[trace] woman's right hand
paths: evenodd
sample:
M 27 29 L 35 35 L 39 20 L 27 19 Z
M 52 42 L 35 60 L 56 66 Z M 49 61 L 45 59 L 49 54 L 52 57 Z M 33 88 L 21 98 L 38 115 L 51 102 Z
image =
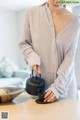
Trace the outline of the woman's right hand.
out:
M 41 73 L 40 66 L 38 65 L 33 65 L 32 69 L 37 73 L 40 74 Z

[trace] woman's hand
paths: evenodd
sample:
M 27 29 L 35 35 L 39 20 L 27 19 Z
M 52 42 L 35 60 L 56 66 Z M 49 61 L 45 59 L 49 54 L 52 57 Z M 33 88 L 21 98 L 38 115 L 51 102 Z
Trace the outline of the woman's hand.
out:
M 33 65 L 32 69 L 37 73 L 40 74 L 41 73 L 40 68 L 40 66 L 38 65 Z
M 56 100 L 56 96 L 54 94 L 51 90 L 48 90 L 45 95 L 44 98 L 44 102 L 54 102 Z

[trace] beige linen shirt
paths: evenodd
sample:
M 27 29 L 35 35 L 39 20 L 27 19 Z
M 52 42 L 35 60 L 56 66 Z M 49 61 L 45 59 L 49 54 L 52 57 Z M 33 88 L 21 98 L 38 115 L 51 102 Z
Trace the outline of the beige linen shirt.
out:
M 30 8 L 27 12 L 25 18 L 24 26 L 23 37 L 19 44 L 22 51 L 27 62 L 30 66 L 34 66 L 32 65 L 36 64 L 40 65 L 41 71 L 41 75 L 44 80 L 45 78 L 46 84 L 46 89 L 48 89 L 52 90 L 55 95 L 56 95 L 57 99 L 62 98 L 77 98 L 77 88 L 75 76 L 74 63 L 75 54 L 77 46 L 79 33 L 80 22 L 78 16 L 76 16 L 58 33 L 55 37 L 54 22 L 52 19 L 51 11 L 50 10 L 47 5 L 47 3 L 34 7 Z

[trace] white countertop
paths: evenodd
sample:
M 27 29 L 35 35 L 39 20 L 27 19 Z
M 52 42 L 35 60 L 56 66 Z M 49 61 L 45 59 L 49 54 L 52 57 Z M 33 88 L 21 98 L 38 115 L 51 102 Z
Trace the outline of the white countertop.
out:
M 15 99 L 14 100 L 13 102 L 15 103 L 11 104 L 0 105 L 0 112 L 8 111 L 9 113 L 9 120 L 80 120 L 80 101 L 68 99 L 64 100 L 61 100 L 53 103 L 47 104 L 38 104 L 34 101 L 36 100 L 32 98 L 33 97 L 24 92 Z

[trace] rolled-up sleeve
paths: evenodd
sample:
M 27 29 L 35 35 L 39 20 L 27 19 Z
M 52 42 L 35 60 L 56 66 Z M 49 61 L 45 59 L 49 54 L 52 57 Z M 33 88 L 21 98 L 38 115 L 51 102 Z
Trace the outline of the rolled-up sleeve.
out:
M 19 46 L 22 51 L 22 52 L 27 63 L 31 66 L 33 66 L 35 64 L 40 65 L 40 58 L 38 54 L 34 51 L 32 44 L 31 34 L 30 29 L 29 18 L 29 14 L 30 10 L 28 10 L 28 13 L 27 11 L 25 15 L 24 26 L 23 33 L 21 41 L 19 42 Z

